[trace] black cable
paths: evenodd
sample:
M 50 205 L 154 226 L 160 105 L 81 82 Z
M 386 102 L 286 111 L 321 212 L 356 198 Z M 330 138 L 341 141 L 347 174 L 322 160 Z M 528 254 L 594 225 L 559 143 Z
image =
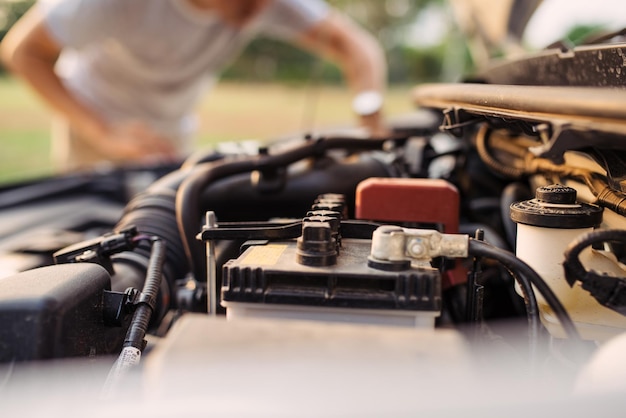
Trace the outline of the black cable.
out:
M 143 352 L 144 344 L 144 340 L 155 306 L 157 295 L 160 287 L 162 274 L 162 268 L 165 256 L 165 243 L 159 238 L 155 237 L 151 239 L 152 245 L 151 254 L 145 282 L 139 302 L 135 311 L 124 342 L 123 347 L 134 347 Z
M 604 229 L 600 229 L 581 235 L 568 246 L 564 253 L 565 259 L 563 264 L 565 272 L 566 279 L 571 286 L 577 281 L 584 281 L 588 272 L 580 261 L 579 257 L 584 249 L 597 243 L 602 243 L 612 241 L 626 242 L 626 230 Z
M 592 245 L 607 242 L 613 242 L 626 243 L 626 230 L 614 229 L 600 229 L 598 230 L 589 232 L 580 236 L 569 245 L 564 254 L 565 258 L 563 265 L 565 273 L 565 277 L 569 285 L 573 286 L 577 280 L 582 283 L 582 288 L 590 293 L 600 304 L 626 316 L 626 278 L 612 276 L 591 270 L 587 271 L 581 262 L 579 257 L 583 250 Z
M 537 301 L 529 277 L 523 274 L 520 274 L 518 269 L 513 268 L 511 260 L 505 255 L 509 254 L 515 258 L 511 253 L 488 244 L 482 240 L 470 239 L 469 244 L 469 254 L 475 257 L 484 257 L 497 260 L 505 266 L 513 278 L 519 283 L 522 293 L 526 309 L 529 328 L 529 345 L 531 362 L 534 362 L 537 353 L 541 326 Z
M 141 354 L 145 347 L 145 338 L 152 315 L 155 309 L 156 300 L 162 279 L 162 269 L 165 257 L 165 243 L 157 236 L 147 236 L 138 237 L 137 241 L 148 240 L 152 243 L 149 264 L 144 285 L 139 297 L 135 302 L 136 308 L 126 335 L 121 352 L 109 373 L 102 389 L 101 397 L 108 400 L 119 391 L 124 390 L 124 386 L 120 389 L 119 385 L 130 370 L 140 362 Z
M 533 301 L 534 295 L 531 284 L 537 289 L 560 322 L 566 334 L 573 339 L 580 339 L 578 332 L 568 313 L 554 293 L 542 278 L 527 264 L 512 253 L 492 246 L 487 243 L 470 239 L 469 246 L 469 254 L 473 256 L 478 256 L 493 259 L 501 263 L 511 271 L 515 273 L 514 276 L 518 279 L 523 292 L 527 294 L 527 309 L 537 309 L 536 300 Z
M 468 275 L 466 313 L 466 321 L 474 323 L 480 323 L 483 319 L 482 312 L 484 288 L 482 284 L 478 283 L 477 278 L 482 274 L 480 259 L 476 256 L 473 261 L 472 269 Z M 484 241 L 485 232 L 481 229 L 476 229 L 474 239 Z
M 474 239 L 470 239 L 469 244 L 469 254 L 476 257 L 483 257 L 496 260 L 505 266 L 512 276 L 518 282 L 523 293 L 525 303 L 529 322 L 531 329 L 538 329 L 539 311 L 537 302 L 533 288 L 531 278 L 523 271 L 523 267 L 519 269 L 515 262 L 523 263 L 522 261 L 506 250 L 491 245 L 484 241 L 479 241 Z M 538 274 L 533 271 L 536 276 Z

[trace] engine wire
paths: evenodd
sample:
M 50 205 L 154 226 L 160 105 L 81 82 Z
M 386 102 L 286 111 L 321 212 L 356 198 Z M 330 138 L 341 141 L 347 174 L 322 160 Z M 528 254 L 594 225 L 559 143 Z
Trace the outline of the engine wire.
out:
M 555 175 L 581 182 L 586 185 L 596 199 L 596 204 L 612 210 L 621 216 L 626 216 L 626 194 L 614 189 L 609 186 L 606 176 L 590 170 L 578 167 L 569 166 L 565 164 L 557 164 L 548 159 L 537 157 L 526 149 L 523 155 L 519 152 L 512 150 L 510 144 L 502 147 L 497 144 L 507 142 L 491 134 L 492 130 L 486 122 L 478 130 L 475 137 L 476 149 L 483 162 L 494 171 L 505 176 L 517 179 L 537 174 L 548 175 Z M 491 152 L 490 147 L 496 147 L 512 155 L 524 164 L 516 167 L 498 160 Z
M 103 399 L 111 398 L 119 388 L 117 386 L 131 369 L 139 363 L 142 352 L 146 344 L 145 338 L 152 315 L 155 309 L 155 303 L 162 279 L 162 270 L 165 254 L 165 244 L 160 238 L 142 235 L 135 237 L 135 243 L 144 240 L 151 241 L 151 254 L 143 288 L 124 341 L 122 350 L 108 376 L 101 393 Z
M 476 150 L 482 161 L 490 168 L 496 172 L 505 176 L 516 179 L 523 177 L 527 173 L 524 168 L 515 167 L 507 165 L 497 160 L 491 153 L 488 142 L 492 131 L 486 123 L 481 125 L 476 134 L 475 141 Z
M 528 293 L 527 309 L 536 309 L 536 299 L 533 304 L 534 295 L 531 284 L 536 288 L 543 297 L 550 308 L 558 319 L 566 334 L 571 339 L 576 340 L 580 340 L 580 336 L 571 318 L 555 294 L 541 277 L 530 266 L 510 252 L 492 246 L 482 241 L 470 239 L 469 244 L 469 251 L 470 255 L 494 259 L 502 264 L 514 273 L 514 277 L 521 280 L 519 282 L 523 290 Z M 534 327 L 531 322 L 531 338 L 533 338 Z M 529 322 L 531 317 L 529 312 Z
M 565 275 L 565 279 L 571 287 L 579 280 L 582 284 L 582 288 L 590 293 L 600 304 L 616 311 L 623 315 L 626 315 L 626 278 L 615 275 L 610 275 L 592 270 L 587 271 L 580 260 L 580 255 L 587 247 L 591 247 L 597 244 L 613 242 L 622 244 L 626 243 L 626 231 L 622 229 L 601 229 L 589 232 L 580 236 L 569 245 L 564 254 L 565 258 L 563 264 Z

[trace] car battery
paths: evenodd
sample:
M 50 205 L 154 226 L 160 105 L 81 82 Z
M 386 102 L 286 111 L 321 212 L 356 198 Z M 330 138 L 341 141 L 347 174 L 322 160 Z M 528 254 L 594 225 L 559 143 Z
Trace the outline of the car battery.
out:
M 341 237 L 328 222 L 312 222 L 310 218 L 302 224 L 302 234 L 299 238 L 287 240 L 254 242 L 236 259 L 229 260 L 222 268 L 221 304 L 226 308 L 228 320 L 245 317 L 278 318 L 392 325 L 415 327 L 434 327 L 434 322 L 441 309 L 441 273 L 428 265 L 413 266 L 409 263 L 383 264 L 372 262 L 370 255 L 371 239 Z

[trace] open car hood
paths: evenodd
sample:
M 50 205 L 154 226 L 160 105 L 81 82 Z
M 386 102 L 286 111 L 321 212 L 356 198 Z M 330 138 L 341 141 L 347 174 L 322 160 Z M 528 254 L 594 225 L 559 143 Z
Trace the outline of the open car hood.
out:
M 519 52 L 524 31 L 533 14 L 542 2 L 542 0 L 449 0 L 460 29 L 468 41 L 474 61 L 480 66 L 486 64 L 494 55 L 508 55 L 513 52 Z

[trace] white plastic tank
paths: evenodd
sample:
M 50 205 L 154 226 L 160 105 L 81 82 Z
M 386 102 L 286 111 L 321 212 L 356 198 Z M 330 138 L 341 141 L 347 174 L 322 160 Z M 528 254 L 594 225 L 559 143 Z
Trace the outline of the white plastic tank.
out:
M 511 205 L 511 219 L 517 223 L 516 255 L 528 264 L 545 280 L 569 313 L 582 337 L 589 340 L 604 341 L 626 330 L 626 317 L 601 305 L 586 291 L 582 289 L 579 281 L 571 288 L 564 277 L 563 264 L 565 250 L 575 239 L 599 226 L 602 220 L 602 208 L 589 204 L 576 202 L 576 189 L 561 185 L 551 185 L 538 188 L 535 199 L 515 203 Z M 587 248 L 581 255 L 581 262 L 589 268 L 625 275 L 617 263 L 604 255 Z M 536 292 L 542 322 L 553 336 L 562 337 L 564 333 L 558 320 L 540 294 Z M 517 290 L 521 295 L 521 290 L 517 286 Z

